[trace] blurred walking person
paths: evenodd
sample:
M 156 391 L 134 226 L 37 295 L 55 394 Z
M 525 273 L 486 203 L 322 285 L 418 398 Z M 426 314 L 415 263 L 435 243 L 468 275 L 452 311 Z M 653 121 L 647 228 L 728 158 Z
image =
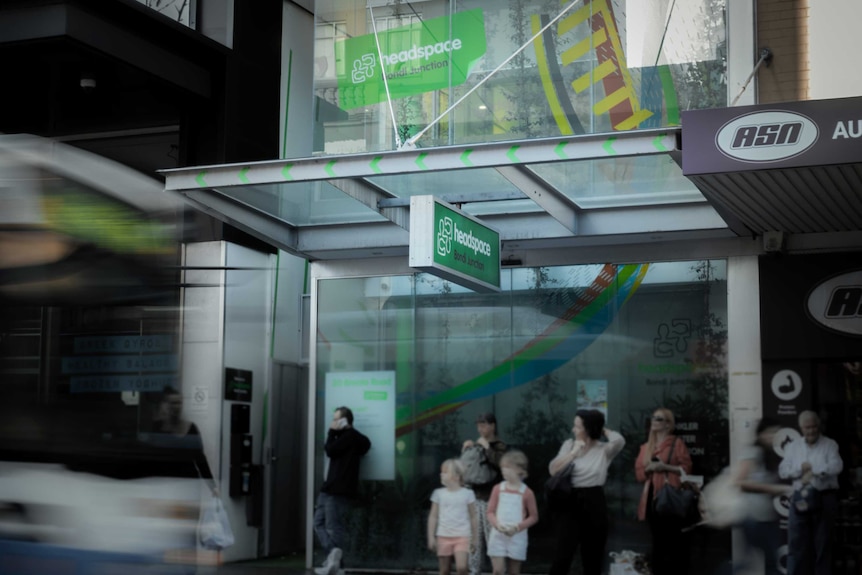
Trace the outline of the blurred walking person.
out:
M 754 443 L 744 450 L 734 473 L 734 482 L 742 492 L 742 501 L 746 516 L 741 526 L 747 549 L 758 549 L 764 555 L 765 575 L 780 575 L 777 552 L 782 542 L 773 500 L 774 495 L 788 494 L 790 487 L 779 483 L 777 474 L 767 469 L 766 458 L 773 447 L 773 440 L 780 427 L 777 421 L 764 417 L 757 425 Z M 747 561 L 734 565 L 733 573 L 744 572 L 749 566 L 750 556 Z

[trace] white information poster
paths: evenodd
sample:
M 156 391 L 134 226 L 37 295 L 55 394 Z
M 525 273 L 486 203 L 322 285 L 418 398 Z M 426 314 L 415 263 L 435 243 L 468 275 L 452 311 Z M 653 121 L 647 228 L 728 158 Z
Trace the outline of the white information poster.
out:
M 602 412 L 607 419 L 608 410 L 607 387 L 607 380 L 577 380 L 578 409 L 594 409 Z
M 332 414 L 336 408 L 343 406 L 350 408 L 354 415 L 353 427 L 368 437 L 372 445 L 370 450 L 363 459 L 360 472 L 360 479 L 377 480 L 395 480 L 395 371 L 371 371 L 369 372 L 330 372 L 326 374 L 324 410 L 325 415 L 324 432 L 328 432 Z

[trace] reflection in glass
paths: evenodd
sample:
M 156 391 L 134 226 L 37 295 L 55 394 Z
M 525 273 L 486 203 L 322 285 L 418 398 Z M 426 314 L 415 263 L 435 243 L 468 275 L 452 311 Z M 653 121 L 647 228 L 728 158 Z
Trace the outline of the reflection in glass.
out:
M 609 426 L 624 433 L 629 445 L 612 467 L 606 491 L 613 520 L 609 549 L 636 548 L 647 543 L 633 519 L 640 494 L 633 472 L 633 459 L 644 436 L 644 424 L 658 404 L 677 412 L 697 473 L 710 478 L 728 464 L 726 324 L 727 313 L 726 266 L 724 260 L 622 265 L 590 265 L 503 269 L 501 294 L 478 294 L 427 274 L 322 280 L 318 285 L 316 385 L 318 394 L 324 393 L 327 372 L 395 371 L 396 377 L 396 481 L 363 483 L 364 496 L 376 504 L 362 507 L 353 518 L 357 544 L 347 552 L 366 568 L 395 568 L 410 564 L 432 569 L 437 561 L 423 547 L 430 492 L 439 484 L 439 463 L 458 454 L 463 440 L 474 435 L 476 414 L 489 411 L 496 413 L 499 438 L 529 455 L 529 483 L 539 495 L 550 460 L 569 433 L 574 412 L 586 402 L 601 402 L 607 409 Z M 530 531 L 530 564 L 537 573 L 549 567 L 552 521 L 542 521 Z M 708 571 L 728 556 L 729 542 L 721 535 L 703 543 L 704 570 Z M 318 483 L 322 478 L 323 461 L 319 455 L 315 465 Z M 322 452 L 323 427 L 318 430 L 318 454 Z M 542 500 L 539 515 L 549 513 Z
M 532 42 L 531 38 L 570 4 L 566 1 L 536 0 L 409 1 L 390 3 L 359 0 L 324 0 L 316 4 L 315 100 L 317 125 L 315 149 L 328 155 L 392 149 L 405 140 L 432 125 L 417 143 L 421 147 L 573 135 L 678 125 L 681 110 L 726 106 L 726 51 L 725 0 L 635 2 L 623 0 L 578 3 Z M 460 40 L 460 50 L 437 49 L 432 56 L 409 50 Z M 458 20 L 470 13 L 481 15 L 467 24 Z M 388 59 L 381 64 L 376 42 Z M 447 108 L 470 93 L 451 113 Z M 383 86 L 382 72 L 388 73 L 389 86 Z M 514 52 L 516 57 L 494 72 Z M 391 54 L 405 53 L 393 63 Z

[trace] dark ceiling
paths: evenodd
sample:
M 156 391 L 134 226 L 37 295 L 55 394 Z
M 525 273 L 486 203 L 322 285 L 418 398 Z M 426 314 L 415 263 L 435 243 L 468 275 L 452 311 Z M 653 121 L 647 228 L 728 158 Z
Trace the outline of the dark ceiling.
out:
M 0 58 L 7 81 L 0 93 L 0 132 L 33 134 L 54 138 L 93 151 L 154 176 L 157 169 L 177 166 L 183 153 L 180 147 L 182 127 L 188 125 L 190 115 L 210 113 L 219 106 L 213 86 L 223 79 L 227 49 L 132 0 L 5 0 L 0 6 Z

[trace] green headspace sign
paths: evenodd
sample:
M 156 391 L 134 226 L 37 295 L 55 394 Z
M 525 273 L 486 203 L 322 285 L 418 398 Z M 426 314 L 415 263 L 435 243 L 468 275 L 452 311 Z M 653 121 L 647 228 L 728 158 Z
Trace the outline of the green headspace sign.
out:
M 476 218 L 463 213 L 451 205 L 430 195 L 411 197 L 410 216 L 409 265 L 476 291 L 485 292 L 500 292 L 500 243 L 499 232 L 489 227 Z
M 427 20 L 412 25 L 378 31 L 379 51 L 374 33 L 339 41 L 335 51 L 344 55 L 344 73 L 338 75 L 339 100 L 341 108 L 347 110 L 388 100 L 383 77 L 385 73 L 391 98 L 396 99 L 463 84 L 476 64 L 486 51 L 486 43 L 483 12 L 480 8 L 446 16 Z

